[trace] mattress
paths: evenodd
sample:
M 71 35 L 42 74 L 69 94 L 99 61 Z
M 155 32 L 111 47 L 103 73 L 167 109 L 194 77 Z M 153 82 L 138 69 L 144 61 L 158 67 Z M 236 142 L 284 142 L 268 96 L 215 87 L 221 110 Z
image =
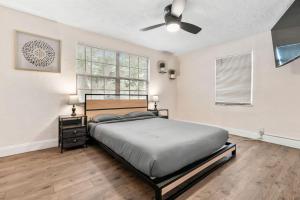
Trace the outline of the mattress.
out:
M 143 119 L 117 122 L 111 123 L 97 123 L 91 124 L 90 133 L 91 136 L 98 141 L 104 144 L 128 162 L 138 170 L 151 177 L 162 177 L 172 173 L 194 162 L 210 155 L 225 145 L 228 139 L 228 132 L 225 130 L 220 128 L 204 125 L 184 122 L 159 118 L 149 118 Z

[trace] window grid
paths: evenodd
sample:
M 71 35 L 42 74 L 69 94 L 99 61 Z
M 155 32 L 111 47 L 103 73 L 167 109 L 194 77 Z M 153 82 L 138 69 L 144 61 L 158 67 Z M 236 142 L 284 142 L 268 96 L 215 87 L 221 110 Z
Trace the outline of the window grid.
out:
M 76 76 L 77 92 L 80 97 L 80 101 L 83 102 L 85 93 L 101 93 L 108 94 L 121 94 L 128 93 L 128 97 L 135 94 L 139 95 L 141 94 L 146 95 L 148 92 L 148 70 L 149 60 L 148 58 L 121 52 L 114 51 L 101 49 L 84 45 L 78 45 L 76 60 Z M 128 66 L 121 65 L 120 55 L 128 57 Z M 121 88 L 121 80 L 128 80 L 128 85 L 125 90 Z M 129 73 L 127 77 L 121 75 L 121 68 L 128 68 L 125 70 Z M 109 86 L 114 85 L 114 89 L 106 87 L 108 80 L 114 80 L 114 84 L 109 84 Z M 97 52 L 97 51 L 101 53 L 100 57 L 95 58 L 93 52 Z M 101 72 L 95 75 L 95 66 L 99 66 L 97 68 Z M 110 52 L 110 57 L 106 59 L 106 52 Z M 108 74 L 106 72 L 106 67 L 111 67 Z M 98 81 L 103 81 L 100 87 L 99 89 Z M 114 60 L 106 60 L 112 58 L 111 55 L 114 55 Z M 132 59 L 137 59 L 135 64 Z M 136 70 L 134 75 L 130 74 L 135 72 L 132 70 Z M 140 63 L 144 61 L 144 66 Z M 84 66 L 84 71 L 80 68 Z M 84 55 L 79 54 L 79 51 L 83 51 L 80 53 Z M 97 86 L 93 86 L 96 82 Z M 145 83 L 144 87 L 141 86 Z M 100 62 L 94 60 L 96 60 L 102 61 Z M 113 69 L 113 68 L 115 68 L 115 73 Z M 131 86 L 134 85 L 134 88 Z M 83 81 L 80 83 L 78 82 Z

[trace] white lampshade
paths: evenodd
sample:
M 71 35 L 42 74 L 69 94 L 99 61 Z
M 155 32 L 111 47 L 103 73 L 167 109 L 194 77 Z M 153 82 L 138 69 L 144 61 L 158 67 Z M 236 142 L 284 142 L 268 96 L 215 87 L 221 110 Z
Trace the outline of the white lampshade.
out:
M 79 96 L 77 95 L 70 95 L 69 98 L 69 104 L 72 105 L 80 103 L 79 102 Z
M 152 101 L 154 102 L 158 102 L 159 100 L 159 96 L 155 95 L 153 96 L 152 97 Z

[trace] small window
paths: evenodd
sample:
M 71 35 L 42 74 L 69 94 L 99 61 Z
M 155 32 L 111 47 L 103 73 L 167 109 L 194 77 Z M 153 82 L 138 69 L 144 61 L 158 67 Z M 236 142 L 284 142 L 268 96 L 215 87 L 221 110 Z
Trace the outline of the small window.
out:
M 240 105 L 252 105 L 252 81 L 253 77 L 252 72 L 252 53 L 251 53 L 241 55 L 218 59 L 216 61 L 216 87 L 215 96 L 216 94 L 215 100 L 217 104 Z

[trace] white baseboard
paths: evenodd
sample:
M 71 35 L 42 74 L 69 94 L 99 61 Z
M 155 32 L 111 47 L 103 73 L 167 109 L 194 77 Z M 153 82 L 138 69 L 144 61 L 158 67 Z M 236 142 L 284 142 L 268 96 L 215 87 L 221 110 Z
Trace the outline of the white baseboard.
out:
M 300 140 L 289 138 L 280 137 L 270 133 L 265 133 L 261 138 L 259 134 L 260 133 L 258 133 L 251 131 L 239 129 L 232 128 L 219 126 L 219 125 L 210 124 L 206 123 L 202 123 L 194 121 L 181 120 L 179 119 L 178 121 L 190 122 L 191 123 L 200 124 L 218 127 L 221 128 L 228 130 L 230 134 L 239 136 L 247 138 L 255 139 L 260 140 L 266 142 L 277 144 L 294 148 L 300 149 Z
M 57 139 L 50 139 L 48 140 L 40 141 L 29 143 L 14 145 L 4 147 L 0 147 L 0 157 L 3 157 L 18 154 L 33 151 L 50 148 L 55 147 L 59 144 L 58 143 Z
M 266 142 L 277 144 L 290 147 L 300 149 L 300 140 L 293 139 L 289 138 L 285 138 L 276 136 L 270 134 L 266 134 L 264 135 L 262 140 Z

